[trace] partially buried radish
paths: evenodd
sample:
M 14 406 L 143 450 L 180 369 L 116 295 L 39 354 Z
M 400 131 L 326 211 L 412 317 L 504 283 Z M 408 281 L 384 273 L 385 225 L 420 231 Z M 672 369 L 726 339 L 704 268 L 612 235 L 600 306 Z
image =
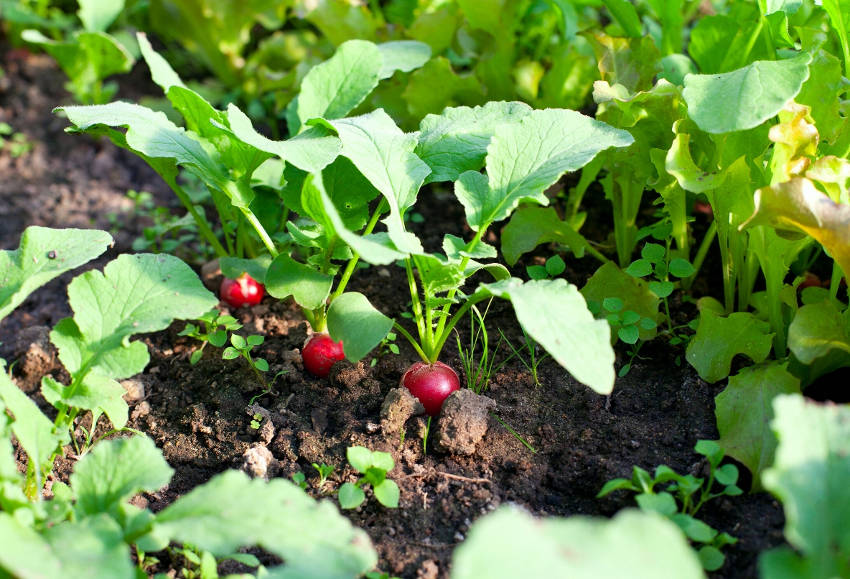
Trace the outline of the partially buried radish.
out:
M 264 294 L 264 286 L 255 280 L 248 273 L 244 273 L 236 279 L 225 278 L 220 287 L 220 299 L 235 308 L 258 305 L 262 299 Z
M 305 369 L 316 377 L 325 378 L 327 377 L 334 362 L 345 359 L 342 342 L 340 341 L 335 342 L 328 334 L 318 333 L 312 335 L 305 344 L 302 350 L 302 358 Z
M 449 366 L 438 361 L 432 364 L 421 362 L 415 363 L 406 371 L 401 380 L 401 384 L 405 386 L 423 405 L 428 415 L 434 416 L 439 413 L 446 398 L 453 392 L 460 389 L 458 374 Z

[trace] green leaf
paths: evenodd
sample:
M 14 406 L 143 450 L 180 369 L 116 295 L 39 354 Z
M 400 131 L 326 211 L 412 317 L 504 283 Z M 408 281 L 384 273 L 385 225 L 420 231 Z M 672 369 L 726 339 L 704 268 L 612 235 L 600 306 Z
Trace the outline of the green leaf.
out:
M 510 265 L 514 265 L 521 255 L 531 251 L 538 246 L 545 243 L 554 242 L 568 246 L 575 256 L 581 258 L 589 246 L 588 241 L 567 222 L 560 219 L 555 209 L 550 207 L 520 207 L 513 215 L 511 219 L 501 232 L 501 249 L 506 261 Z
M 346 292 L 335 298 L 328 309 L 327 320 L 329 334 L 335 340 L 342 340 L 344 353 L 348 360 L 355 362 L 363 358 L 386 337 L 393 326 L 393 320 L 383 314 L 374 307 L 363 294 L 355 292 Z
M 369 468 L 373 465 L 373 452 L 367 448 L 362 446 L 353 446 L 346 449 L 346 457 L 350 465 L 356 470 L 361 473 L 366 473 Z
M 729 378 L 728 386 L 715 399 L 717 424 L 720 435 L 719 443 L 727 454 L 745 465 L 753 475 L 754 489 L 761 489 L 761 474 L 773 461 L 776 439 L 770 428 L 770 423 L 773 418 L 772 402 L 779 394 L 800 393 L 800 381 L 787 371 L 787 364 L 771 363 L 742 369 L 738 374 Z
M 90 577 L 98 579 L 133 579 L 135 575 L 130 557 L 130 550 L 124 539 L 122 529 L 115 520 L 103 513 L 76 521 L 58 524 L 48 528 L 44 533 L 45 540 L 49 543 L 54 556 L 61 562 L 61 572 L 59 576 L 70 577 Z
M 348 482 L 341 485 L 338 494 L 338 500 L 342 509 L 354 509 L 361 505 L 365 500 L 365 492 L 361 489 L 352 483 Z
M 560 109 L 534 110 L 518 122 L 498 126 L 487 150 L 486 163 L 489 187 L 484 188 L 484 182 L 472 171 L 461 175 L 456 193 L 466 212 L 469 224 L 474 230 L 485 229 L 493 222 L 506 219 L 521 201 L 532 201 L 542 205 L 549 204 L 544 192 L 565 173 L 582 167 L 600 152 L 611 147 L 625 147 L 634 141 L 628 133 L 572 111 Z
M 262 151 L 275 155 L 298 168 L 308 172 L 317 172 L 322 170 L 336 158 L 341 148 L 341 141 L 324 126 L 312 126 L 286 141 L 274 141 L 257 132 L 254 128 L 250 119 L 235 105 L 231 103 L 228 107 L 227 112 L 230 128 L 234 135 L 244 142 Z
M 73 269 L 101 255 L 112 242 L 112 238 L 108 233 L 95 230 L 65 229 L 62 230 L 31 226 L 25 229 L 18 249 L 13 251 L 5 250 L 0 252 L 0 319 L 4 318 L 21 303 L 36 289 L 63 273 Z
M 333 56 L 323 63 L 312 68 L 301 83 L 300 93 L 294 104 L 295 115 L 287 115 L 290 133 L 294 135 L 309 120 L 314 118 L 337 119 L 344 117 L 362 102 L 377 86 L 383 66 L 383 59 L 380 51 L 374 43 L 364 40 L 350 40 L 340 45 Z
M 621 300 L 622 308 L 638 313 L 643 319 L 658 320 L 660 302 L 657 296 L 649 290 L 646 282 L 627 274 L 618 268 L 612 261 L 600 267 L 580 291 L 586 300 L 604 304 L 609 298 L 616 298 Z M 640 339 L 647 340 L 654 338 L 657 332 L 655 324 L 652 328 L 640 327 Z
M 826 195 L 817 189 L 813 182 L 806 178 L 796 177 L 789 181 L 758 189 L 755 193 L 755 212 L 740 228 L 751 227 L 758 225 L 768 225 L 781 231 L 802 232 L 819 241 L 845 273 L 850 271 L 850 205 L 836 203 Z
M 58 324 L 51 333 L 51 340 L 58 347 L 60 359 L 73 376 L 82 368 L 97 370 L 114 379 L 125 378 L 142 371 L 148 359 L 146 346 L 140 342 L 130 343 L 129 338 L 135 334 L 155 332 L 167 328 L 174 319 L 195 319 L 217 305 L 218 299 L 205 288 L 195 273 L 179 259 L 168 255 L 137 254 L 120 256 L 105 266 L 103 272 L 89 271 L 75 278 L 68 286 L 69 302 L 75 314 L 73 320 Z
M 61 404 L 83 410 L 99 411 L 106 414 L 116 429 L 121 429 L 126 425 L 128 418 L 128 404 L 123 400 L 126 390 L 115 380 L 96 372 L 89 372 L 77 385 L 73 392 L 55 380 L 49 375 L 42 378 L 41 392 L 45 399 L 55 407 L 59 408 Z M 140 343 L 140 357 L 147 361 L 146 350 Z
M 850 409 L 845 405 L 820 405 L 806 401 L 801 395 L 784 395 L 776 398 L 773 403 L 775 415 L 772 425 L 779 439 L 774 465 L 765 471 L 762 478 L 765 487 L 782 501 L 786 517 L 785 536 L 789 543 L 808 560 L 812 577 L 840 577 L 850 573 L 850 531 L 846 523 L 850 510 L 850 499 L 846 491 L 850 475 Z
M 410 72 L 424 65 L 431 58 L 431 47 L 424 43 L 412 40 L 386 42 L 378 45 L 377 47 L 381 55 L 382 66 L 379 73 L 379 79 L 388 79 L 397 71 Z
M 6 372 L 4 364 L 0 363 L 0 397 L 5 405 L 4 411 L 11 413 L 15 419 L 11 425 L 11 429 L 19 443 L 35 466 L 39 469 L 50 464 L 50 460 L 54 451 L 71 441 L 67 431 L 54 429 L 53 422 L 44 415 L 33 400 L 13 383 Z
M 628 509 L 621 511 L 611 520 L 581 516 L 537 519 L 516 509 L 502 507 L 492 514 L 486 515 L 472 525 L 467 540 L 455 550 L 452 561 L 452 579 L 515 579 L 519 577 L 627 577 L 635 579 L 656 579 L 660 577 L 674 577 L 685 579 L 704 577 L 699 561 L 680 531 L 673 523 L 654 514 Z
M 81 517 L 103 513 L 117 514 L 119 506 L 141 491 L 154 492 L 165 486 L 169 482 L 174 471 L 163 458 L 162 453 L 151 440 L 143 435 L 105 441 L 96 445 L 93 451 L 83 457 L 76 465 L 70 481 L 77 497 L 76 509 Z
M 643 28 L 637 12 L 634 6 L 629 2 L 625 0 L 603 0 L 603 2 L 608 9 L 614 21 L 618 23 L 628 37 L 635 38 L 640 38 L 643 34 Z
M 454 70 L 449 60 L 443 56 L 438 56 L 430 60 L 421 68 L 409 74 L 406 80 L 406 85 L 401 96 L 406 103 L 410 118 L 417 120 L 456 104 L 458 100 L 462 100 L 464 95 L 473 94 L 480 90 L 480 81 L 473 75 L 463 74 L 459 75 Z M 442 9 L 430 14 L 437 16 L 445 16 L 448 21 L 448 28 L 454 26 L 454 15 L 448 13 L 453 8 L 449 5 L 444 5 Z M 446 28 L 438 32 L 442 34 Z M 430 40 L 424 39 L 430 43 L 434 47 Z M 439 87 L 438 91 L 433 89 Z
M 430 172 L 430 168 L 413 153 L 417 141 L 415 135 L 404 134 L 382 109 L 365 115 L 331 122 L 343 143 L 342 152 L 385 198 L 389 205 L 390 213 L 383 221 L 387 226 L 389 236 L 399 251 L 413 253 L 422 253 L 422 245 L 416 237 L 405 231 L 403 219 L 404 212 L 415 203 L 418 192 L 425 178 Z
M 649 281 L 648 286 L 649 290 L 657 296 L 662 299 L 667 297 L 673 292 L 674 288 L 674 284 L 670 282 L 666 281 L 658 282 L 660 281 Z
M 400 493 L 397 483 L 395 481 L 386 479 L 381 483 L 373 487 L 373 491 L 376 498 L 382 505 L 388 508 L 398 508 Z
M 300 306 L 310 310 L 316 309 L 324 305 L 330 293 L 333 281 L 333 277 L 305 264 L 296 261 L 286 254 L 281 252 L 272 262 L 266 274 L 266 289 L 271 296 L 282 300 L 291 295 Z
M 105 32 L 121 12 L 124 8 L 125 0 L 79 0 L 79 9 L 77 14 L 87 31 L 98 32 Z
M 623 272 L 636 278 L 641 278 L 651 274 L 652 272 L 652 263 L 646 259 L 638 259 L 631 263 Z
M 706 543 L 711 542 L 713 538 L 717 535 L 717 531 L 712 528 L 707 524 L 689 515 L 682 513 L 674 513 L 671 518 L 682 530 L 690 540 L 700 543 Z
M 798 309 L 789 327 L 788 334 L 788 345 L 796 358 L 805 365 L 812 366 L 816 361 L 820 360 L 828 364 L 830 368 L 850 365 L 850 322 L 848 309 L 842 313 L 832 300 L 802 306 Z
M 700 319 L 696 334 L 687 347 L 686 358 L 704 380 L 711 383 L 719 381 L 729 375 L 733 357 L 738 354 L 744 354 L 757 363 L 762 362 L 768 355 L 772 347 L 773 334 L 769 333 L 770 325 L 755 318 L 752 314 L 741 312 L 731 314 L 726 318 L 706 309 L 700 313 Z
M 267 483 L 260 479 L 251 480 L 241 471 L 227 471 L 183 496 L 159 513 L 156 518 L 156 532 L 175 541 L 184 542 L 219 556 L 234 552 L 241 546 L 258 545 L 284 559 L 286 563 L 283 569 L 272 569 L 279 573 L 283 571 L 287 577 L 321 577 L 331 579 L 348 579 L 366 572 L 377 563 L 377 556 L 367 536 L 339 514 L 335 506 L 328 501 L 316 502 L 290 481 L 278 478 Z
M 635 499 L 638 505 L 642 510 L 655 512 L 668 517 L 672 517 L 677 512 L 678 508 L 675 500 L 671 494 L 667 492 L 662 492 L 657 494 L 643 493 L 636 495 Z
M 689 115 L 701 129 L 709 133 L 725 133 L 753 128 L 773 117 L 792 99 L 797 95 L 809 74 L 808 66 L 812 59 L 810 53 L 802 53 L 792 58 L 780 61 L 757 61 L 731 72 L 713 75 L 688 75 L 685 80 L 684 98 L 688 106 Z
M 680 278 L 687 278 L 694 274 L 696 270 L 690 262 L 682 258 L 675 258 L 669 262 L 669 273 L 674 276 Z
M 62 563 L 52 552 L 48 543 L 32 527 L 24 525 L 9 513 L 0 511 L 0 542 L 4 547 L 0 551 L 0 569 L 22 579 L 58 577 L 63 576 L 62 569 Z
M 142 55 L 149 68 L 153 82 L 162 88 L 166 93 L 171 86 L 175 86 L 186 87 L 179 76 L 165 59 L 155 51 L 147 38 L 146 34 L 142 32 L 137 32 L 136 37 Z
M 610 328 L 605 320 L 595 320 L 588 310 L 584 299 L 575 286 L 567 284 L 564 279 L 533 281 L 522 283 L 519 279 L 511 278 L 492 284 L 482 284 L 479 290 L 511 301 L 519 322 L 523 329 L 579 381 L 602 394 L 610 394 L 614 383 L 614 353 L 610 343 Z
M 522 102 L 489 102 L 482 106 L 446 108 L 440 115 L 429 114 L 423 118 L 419 128 L 418 142 L 415 152 L 431 169 L 432 173 L 427 177 L 426 182 L 453 181 L 466 171 L 470 170 L 477 171 L 483 167 L 488 146 L 497 126 L 516 122 L 531 112 L 532 108 Z
M 265 255 L 252 259 L 246 259 L 231 257 L 224 257 L 219 259 L 219 263 L 222 273 L 226 278 L 235 279 L 246 273 L 259 283 L 264 284 L 266 274 L 272 260 L 269 255 Z
M 497 257 L 497 252 L 495 248 L 483 241 L 479 241 L 471 251 L 466 251 L 467 243 L 461 238 L 450 234 L 446 234 L 443 240 L 442 247 L 448 259 L 455 261 L 461 261 L 463 257 L 468 257 L 472 259 L 488 259 Z

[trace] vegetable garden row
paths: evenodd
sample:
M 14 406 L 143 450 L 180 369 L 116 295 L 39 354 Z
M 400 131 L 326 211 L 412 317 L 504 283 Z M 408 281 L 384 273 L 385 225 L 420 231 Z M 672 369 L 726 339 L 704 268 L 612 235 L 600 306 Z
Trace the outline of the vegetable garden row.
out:
M 101 1 L 0 1 L 8 84 L 0 84 L 0 175 L 11 184 L 51 145 L 49 124 L 63 128 L 62 147 L 95 150 L 155 182 L 156 193 L 130 191 L 131 215 L 93 217 L 93 228 L 68 227 L 32 213 L 41 225 L 7 222 L 20 246 L 0 252 L 0 332 L 0 365 L 0 573 L 15 577 L 573 577 L 850 577 L 850 411 L 842 378 L 850 364 L 850 313 L 845 272 L 850 271 L 850 129 L 847 113 L 850 1 L 473 0 Z M 47 138 L 33 143 L 9 112 L 39 50 L 56 60 L 48 73 L 69 91 L 41 115 Z M 47 292 L 61 316 L 40 314 L 33 297 Z M 3 188 L 10 209 L 28 194 Z M 127 244 L 122 226 L 139 236 Z

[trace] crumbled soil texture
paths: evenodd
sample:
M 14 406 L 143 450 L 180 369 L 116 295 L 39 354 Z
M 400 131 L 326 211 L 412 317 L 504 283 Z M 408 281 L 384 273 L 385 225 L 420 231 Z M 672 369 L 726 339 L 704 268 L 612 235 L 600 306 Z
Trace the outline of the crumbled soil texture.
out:
M 488 430 L 469 454 L 459 454 L 437 444 L 439 421 L 433 423 L 424 449 L 425 418 L 414 415 L 398 429 L 380 419 L 382 405 L 416 355 L 401 342 L 401 355 L 380 355 L 375 363 L 336 364 L 329 380 L 314 379 L 303 371 L 299 351 L 307 337 L 307 326 L 293 305 L 268 299 L 252 309 L 232 312 L 246 326 L 241 333 L 265 335 L 259 354 L 270 362 L 269 376 L 279 375 L 266 395 L 254 375 L 241 361 L 221 361 L 220 352 L 209 346 L 196 367 L 188 359 L 199 343 L 178 335 L 184 323 L 142 338 L 151 351 L 151 363 L 135 384 L 143 388 L 132 403 L 131 426 L 151 435 L 177 472 L 169 487 L 136 499 L 156 511 L 224 469 L 242 467 L 248 451 L 250 470 L 284 478 L 303 471 L 312 495 L 330 500 L 342 482 L 357 480 L 345 459 L 346 448 L 357 444 L 392 453 L 397 465 L 390 475 L 401 488 L 399 509 L 385 509 L 373 498 L 346 516 L 370 535 L 380 555 L 380 569 L 407 579 L 449 577 L 451 554 L 477 518 L 507 502 L 538 515 L 611 515 L 634 502 L 622 492 L 599 500 L 594 497 L 608 479 L 631 476 L 633 464 L 651 470 L 662 464 L 701 476 L 707 466 L 692 449 L 698 439 L 717 439 L 713 399 L 723 386 L 705 384 L 687 364 L 679 364 L 683 352 L 656 342 L 645 347 L 627 375 L 618 379 L 612 396 L 596 395 L 547 358 L 539 365 L 539 385 L 515 358 L 495 372 L 485 393 L 495 403 L 483 419 Z M 0 119 L 26 134 L 34 149 L 15 159 L 5 150 L 0 153 L 0 240 L 3 248 L 15 248 L 26 225 L 107 228 L 117 221 L 115 248 L 92 265 L 98 267 L 129 248 L 146 223 L 124 194 L 129 189 L 150 191 L 161 205 L 174 204 L 166 188 L 144 163 L 107 142 L 62 133 L 66 122 L 49 113 L 54 106 L 70 102 L 61 75 L 47 57 L 6 50 L 2 63 L 6 75 L 0 85 Z M 40 289 L 0 325 L 0 356 L 17 363 L 15 380 L 35 397 L 39 377 L 47 371 L 61 378 L 62 372 L 45 338 L 47 329 L 69 313 L 65 291 L 71 273 Z M 738 544 L 725 548 L 727 563 L 714 577 L 756 577 L 758 553 L 782 543 L 783 516 L 780 504 L 764 493 L 709 502 L 700 514 L 710 524 L 739 538 Z M 388 315 L 398 315 L 409 300 L 403 272 L 393 266 L 362 271 L 352 284 Z M 424 194 L 419 210 L 429 225 L 420 232 L 427 247 L 437 247 L 444 234 L 466 235 L 461 207 L 452 199 L 437 192 Z M 522 338 L 508 303 L 493 302 L 487 318 L 492 344 L 498 328 L 518 346 Z M 320 489 L 314 463 L 335 466 L 334 474 Z M 442 361 L 461 368 L 456 345 L 449 342 Z M 458 324 L 462 343 L 469 344 L 469 324 Z M 58 477 L 66 477 L 73 463 L 60 461 Z M 158 572 L 180 564 L 165 557 Z M 250 425 L 255 414 L 261 417 L 259 429 Z M 629 359 L 620 351 L 617 368 Z M 503 345 L 496 357 L 500 361 L 508 351 Z

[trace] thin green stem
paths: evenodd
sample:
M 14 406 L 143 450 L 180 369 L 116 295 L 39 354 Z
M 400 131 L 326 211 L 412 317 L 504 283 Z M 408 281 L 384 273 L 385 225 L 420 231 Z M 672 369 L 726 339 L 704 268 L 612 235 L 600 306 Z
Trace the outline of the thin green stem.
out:
M 453 328 L 464 315 L 477 303 L 492 296 L 488 293 L 484 292 L 477 292 L 471 296 L 463 304 L 451 317 L 451 321 L 447 324 L 441 333 L 436 334 L 436 342 L 430 350 L 431 357 L 432 361 L 436 361 L 445 343 Z
M 355 270 L 360 257 L 360 253 L 354 252 L 341 276 L 336 289 L 330 297 L 327 303 L 331 303 L 344 292 L 346 286 Z M 368 235 L 372 233 L 380 217 L 388 207 L 387 199 L 382 199 L 370 219 L 363 231 L 362 235 Z
M 717 235 L 717 227 L 716 220 L 712 220 L 701 242 L 693 261 L 694 273 L 689 277 L 682 280 L 682 285 L 683 289 L 690 289 L 704 262 L 713 241 Z
M 440 319 L 438 325 L 434 334 L 440 343 L 440 349 L 445 341 L 449 330 L 446 329 L 446 323 L 449 318 L 450 308 L 453 300 L 458 290 L 455 288 L 448 292 L 447 299 L 447 303 L 443 306 Z M 479 228 L 475 235 L 465 247 L 465 252 L 472 252 L 479 243 L 490 224 L 488 223 Z M 461 262 L 460 267 L 461 272 L 465 271 L 470 259 L 469 257 L 464 257 Z
M 418 287 L 415 280 L 411 263 L 411 257 L 404 260 L 409 290 L 411 295 L 413 315 L 415 319 L 420 340 L 428 350 L 428 344 L 426 343 L 427 335 L 425 328 L 422 307 L 419 296 Z
M 259 220 L 249 208 L 240 208 L 243 214 L 248 221 L 254 228 L 261 240 L 272 257 L 275 258 L 279 253 L 277 250 L 273 241 Z
M 416 340 L 410 333 L 397 322 L 394 322 L 394 328 L 403 336 L 408 340 L 413 347 L 415 351 L 419 354 L 423 361 L 427 363 L 433 363 L 428 357 L 422 349 Z
M 217 238 L 204 217 L 196 209 L 189 196 L 176 182 L 175 179 L 164 179 L 169 186 L 192 217 L 197 225 L 199 232 L 206 242 L 212 246 L 218 257 L 223 257 L 229 254 Z

